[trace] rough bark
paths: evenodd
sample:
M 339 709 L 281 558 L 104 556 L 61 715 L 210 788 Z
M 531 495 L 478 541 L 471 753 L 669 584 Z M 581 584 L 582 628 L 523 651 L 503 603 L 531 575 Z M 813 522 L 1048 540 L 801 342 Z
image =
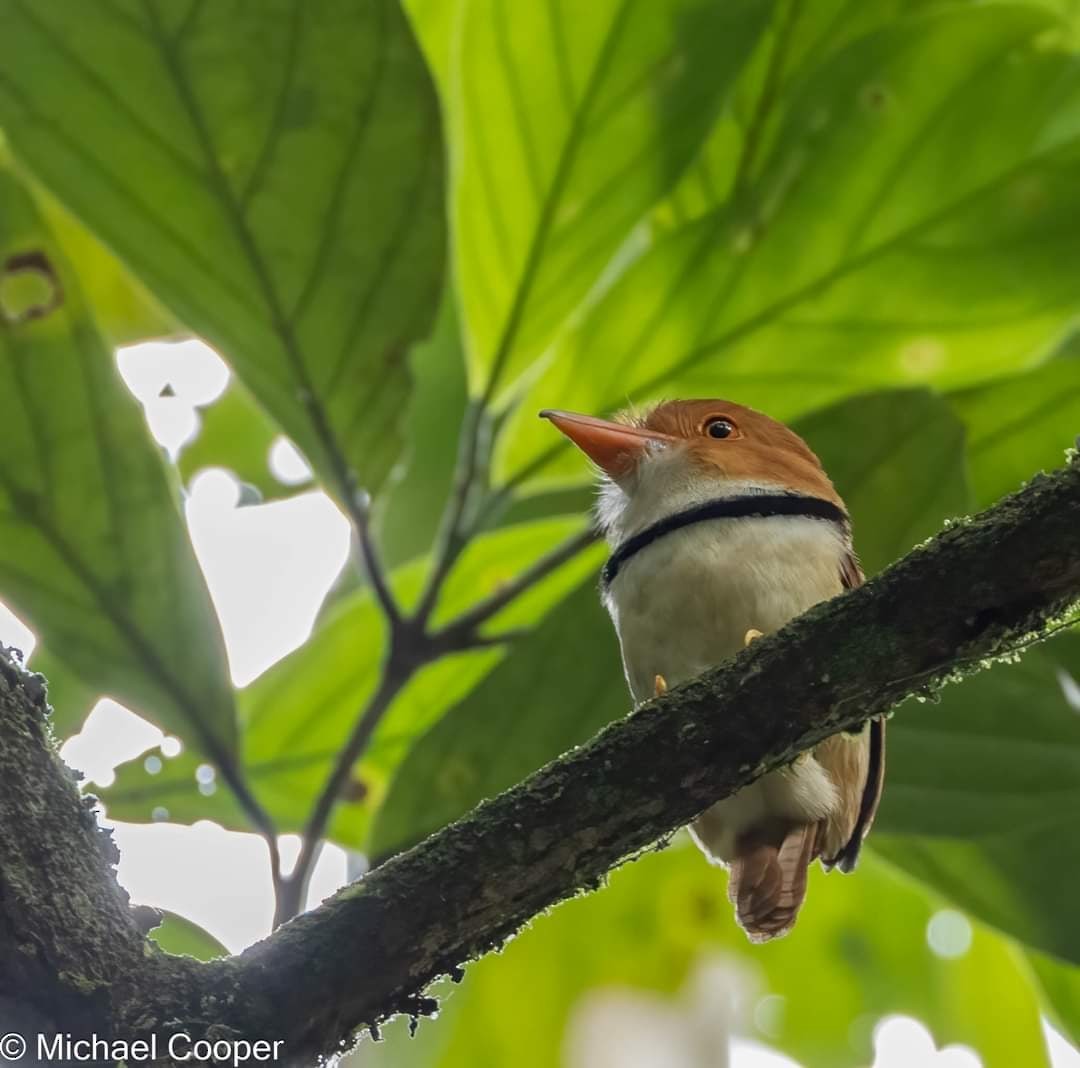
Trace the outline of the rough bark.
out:
M 179 1029 L 189 1035 L 284 1040 L 291 1062 L 302 1063 L 340 1048 L 358 1028 L 373 1027 L 395 1013 L 425 1014 L 435 1006 L 422 993 L 430 981 L 497 947 L 531 917 L 568 896 L 597 887 L 608 870 L 663 838 L 705 808 L 829 734 L 890 710 L 906 697 L 981 667 L 1029 642 L 1065 615 L 1080 597 L 1080 465 L 1074 462 L 978 516 L 955 524 L 863 587 L 821 605 L 720 668 L 649 703 L 594 739 L 372 873 L 237 957 L 204 965 L 149 949 L 113 880 L 111 851 L 44 735 L 43 706 L 35 680 L 8 666 L 0 681 L 0 1007 L 22 1004 L 65 1031 L 85 1026 L 130 1040 Z

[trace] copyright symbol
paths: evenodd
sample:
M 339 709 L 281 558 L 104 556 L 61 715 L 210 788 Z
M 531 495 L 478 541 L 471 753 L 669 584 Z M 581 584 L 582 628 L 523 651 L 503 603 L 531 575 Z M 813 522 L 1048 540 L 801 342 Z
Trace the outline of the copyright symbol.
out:
M 0 1037 L 0 1058 L 9 1061 L 19 1061 L 27 1051 L 27 1043 L 23 1036 L 14 1032 L 10 1032 Z

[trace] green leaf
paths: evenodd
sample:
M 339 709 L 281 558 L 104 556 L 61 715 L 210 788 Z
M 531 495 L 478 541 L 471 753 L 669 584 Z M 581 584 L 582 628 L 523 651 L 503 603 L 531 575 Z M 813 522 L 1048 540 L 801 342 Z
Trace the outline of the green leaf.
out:
M 458 319 L 452 293 L 447 291 L 430 340 L 413 348 L 408 359 L 415 383 L 404 425 L 407 440 L 403 461 L 376 503 L 377 531 L 389 566 L 394 566 L 428 552 L 435 541 L 444 505 L 452 489 L 458 449 L 457 436 L 467 408 L 467 385 Z
M 178 756 L 168 756 L 160 750 L 152 750 L 116 767 L 115 780 L 105 787 L 91 786 L 90 790 L 103 802 L 109 819 L 134 823 L 162 822 L 192 824 L 201 820 L 211 820 L 229 829 L 249 831 L 252 823 L 232 791 L 216 777 L 202 782 L 199 776 L 205 776 L 205 761 L 197 751 L 185 748 Z M 299 833 L 309 813 L 296 804 L 288 789 L 290 778 L 318 765 L 318 774 L 325 775 L 327 765 L 324 753 L 322 760 L 302 755 L 294 758 L 286 756 L 261 763 L 246 763 L 243 769 L 247 781 L 257 787 L 259 801 L 273 820 L 278 833 Z
M 542 4 L 511 4 L 504 0 L 473 0 L 463 7 L 447 100 L 456 171 L 453 205 L 456 263 L 465 321 L 472 392 L 479 394 L 517 379 L 551 339 L 650 206 L 673 184 L 704 138 L 726 90 L 767 19 L 772 3 L 759 0 L 667 0 L 598 0 L 586 6 L 566 0 Z
M 89 713 L 100 695 L 96 689 L 86 684 L 72 670 L 62 657 L 54 656 L 48 648 L 39 642 L 30 657 L 30 669 L 41 674 L 46 679 L 48 700 L 51 710 L 50 723 L 55 736 L 65 738 L 80 731 Z
M 621 676 L 618 647 L 612 627 L 598 601 L 595 576 L 590 576 L 497 666 L 414 745 L 395 774 L 372 831 L 371 852 L 378 857 L 405 848 L 465 813 L 481 800 L 514 785 L 551 758 L 588 739 L 605 724 L 627 712 L 630 703 Z
M 1034 951 L 1028 951 L 1028 959 L 1046 1003 L 1047 1014 L 1062 1032 L 1076 1045 L 1080 1045 L 1080 967 Z
M 261 765 L 281 769 L 283 763 L 314 757 L 314 763 L 297 766 L 294 774 L 275 772 L 274 787 L 290 794 L 299 810 L 307 812 L 366 700 L 375 689 L 383 658 L 384 620 L 365 590 L 341 600 L 309 642 L 272 668 L 243 693 L 241 698 L 246 720 L 245 755 L 258 782 Z M 364 804 L 338 816 L 330 835 L 336 840 L 352 845 L 366 837 L 370 814 L 382 798 L 389 775 L 416 741 L 447 709 L 465 697 L 505 656 L 505 651 L 485 650 L 441 659 L 418 673 L 393 703 L 374 735 L 354 779 Z M 443 622 L 490 593 L 579 528 L 580 520 L 558 519 L 505 528 L 483 536 L 469 547 L 447 581 L 436 622 Z M 492 623 L 493 630 L 531 626 L 596 564 L 597 555 L 585 553 L 499 615 Z M 418 592 L 427 561 L 419 561 L 394 573 L 394 587 L 405 604 Z
M 429 66 L 439 85 L 442 95 L 446 96 L 450 75 L 451 55 L 454 37 L 454 25 L 464 4 L 458 0 L 403 0 L 403 6 L 412 24 Z
M 0 455 L 0 595 L 41 637 L 56 659 L 79 680 L 81 693 L 109 694 L 218 759 L 228 757 L 237 742 L 233 701 L 218 624 L 192 551 L 162 456 L 150 439 L 137 404 L 120 381 L 112 354 L 94 327 L 73 274 L 27 193 L 7 170 L 0 170 L 0 337 L 0 423 L 5 429 Z
M 613 628 L 598 600 L 595 576 L 589 576 L 543 623 L 415 744 L 395 774 L 372 834 L 372 851 L 379 856 L 411 844 L 514 783 L 573 746 L 581 743 L 630 707 Z M 871 573 L 941 526 L 945 518 L 966 511 L 967 497 L 962 468 L 962 431 L 945 403 L 923 391 L 896 391 L 856 398 L 815 415 L 797 426 L 817 451 L 852 512 L 856 543 Z
M 1080 962 L 1080 932 L 1071 873 L 1080 872 L 1080 846 L 1073 828 L 1075 808 L 1080 799 L 1080 720 L 1066 690 L 1067 680 L 1080 678 L 1080 634 L 1064 633 L 1025 654 L 1018 664 L 996 666 L 942 692 L 940 704 L 907 704 L 890 724 L 887 784 L 872 841 L 874 848 L 975 915 L 1039 949 L 1075 963 Z
M 937 0 L 817 0 L 786 0 L 775 5 L 771 22 L 752 61 L 748 63 L 700 153 L 671 194 L 653 214 L 662 231 L 682 225 L 709 212 L 760 177 L 762 166 L 782 129 L 784 114 L 802 89 L 802 84 L 809 73 L 856 40 L 918 11 L 946 6 Z M 970 6 L 969 0 L 961 0 L 949 6 Z
M 734 925 L 725 892 L 725 878 L 680 837 L 674 846 L 615 872 L 602 892 L 572 900 L 537 920 L 502 950 L 469 966 L 464 984 L 446 991 L 438 1021 L 422 1022 L 415 1042 L 409 1043 L 404 1027 L 388 1030 L 386 1043 L 369 1049 L 371 1068 L 449 1068 L 467 1064 L 472 1068 L 547 1068 L 550 1064 L 586 1064 L 579 1042 L 591 1012 L 622 1005 L 623 1016 L 592 1017 L 611 1040 L 613 1026 L 635 1034 L 638 1019 L 654 1025 L 641 1038 L 665 1023 L 663 1049 L 705 1049 L 717 1055 L 730 1030 L 786 1052 L 808 1068 L 853 1068 L 871 1063 L 871 1034 L 880 1018 L 900 1012 L 924 1021 L 939 1047 L 958 1042 L 976 1050 L 986 1068 L 1048 1065 L 1036 998 L 1021 958 L 1002 938 L 976 924 L 969 949 L 955 960 L 937 957 L 927 945 L 927 924 L 938 909 L 934 899 L 869 855 L 853 877 L 813 870 L 806 904 L 792 935 L 765 945 L 751 945 Z
M 950 394 L 950 402 L 968 428 L 968 453 L 971 481 L 979 507 L 985 507 L 1018 488 L 1040 470 L 1052 470 L 1063 465 L 1065 449 L 1075 446 L 1080 426 L 1080 359 L 1074 356 L 1054 360 L 1023 375 L 1015 376 L 978 388 Z
M 102 331 L 112 345 L 120 346 L 173 335 L 181 331 L 178 323 L 106 247 L 52 196 L 39 187 L 33 193 L 41 213 L 77 277 L 89 308 Z
M 1080 60 L 1030 43 L 1048 23 L 1036 7 L 993 4 L 902 20 L 854 42 L 800 80 L 763 168 L 744 194 L 661 239 L 631 266 L 561 343 L 549 370 L 527 394 L 504 436 L 497 475 L 514 485 L 533 478 L 573 478 L 580 470 L 534 411 L 552 405 L 595 413 L 664 395 L 727 395 L 785 419 L 857 390 L 888 384 L 968 385 L 1034 363 L 1076 314 L 1080 259 L 1074 254 L 1080 226 Z M 618 361 L 595 359 L 603 352 L 619 354 Z
M 939 530 L 945 519 L 966 514 L 970 507 L 965 475 L 963 427 L 941 399 L 921 389 L 859 395 L 799 420 L 795 427 L 818 455 L 842 495 L 851 515 L 854 543 L 865 572 L 872 575 Z
M 114 345 L 124 345 L 172 334 L 178 330 L 178 325 L 108 249 L 83 226 L 53 197 L 27 174 L 15 172 L 31 193 L 38 209 L 77 277 L 88 306 L 102 331 Z M 11 167 L 13 162 L 0 130 L 0 167 Z
M 300 830 L 340 748 L 377 683 L 384 651 L 385 620 L 366 587 L 342 597 L 323 617 L 310 640 L 241 691 L 243 771 L 282 832 Z M 388 778 L 418 737 L 450 707 L 463 699 L 505 655 L 505 650 L 488 649 L 444 658 L 418 673 L 393 703 L 354 774 L 353 789 L 335 814 L 329 837 L 355 849 L 366 845 L 371 814 L 383 798 Z M 145 823 L 158 807 L 168 810 L 168 818 L 181 823 L 210 818 L 228 827 L 245 828 L 244 817 L 228 790 L 218 789 L 208 796 L 199 791 L 195 776 L 199 756 L 185 752 L 148 770 L 142 756 L 119 767 L 115 783 L 99 791 L 111 818 Z M 581 527 L 580 520 L 562 518 L 506 527 L 476 539 L 450 574 L 436 622 L 446 620 L 475 603 Z M 598 549 L 581 555 L 495 617 L 493 629 L 531 627 L 598 563 Z M 417 595 L 428 562 L 423 559 L 399 568 L 392 575 L 393 588 L 405 604 Z
M 400 445 L 395 427 L 409 387 L 404 352 L 427 328 L 436 305 L 444 255 L 442 149 L 436 99 L 418 48 L 396 1 L 268 0 L 262 4 L 171 4 L 156 0 L 124 0 L 89 6 L 79 0 L 40 3 L 7 0 L 0 56 L 0 121 L 16 154 L 67 207 L 113 249 L 172 312 L 224 354 L 250 389 L 339 496 L 349 493 L 349 468 L 371 489 L 388 473 Z
M 150 932 L 150 938 L 168 953 L 193 957 L 199 960 L 208 960 L 229 955 L 227 948 L 208 932 L 194 922 L 167 910 L 160 910 L 165 914 L 162 923 Z

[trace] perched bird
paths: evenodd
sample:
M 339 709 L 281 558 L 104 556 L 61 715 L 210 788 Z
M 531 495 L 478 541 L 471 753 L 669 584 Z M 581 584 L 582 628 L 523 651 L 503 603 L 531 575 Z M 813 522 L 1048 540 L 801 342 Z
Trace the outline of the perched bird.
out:
M 603 475 L 597 517 L 613 549 L 602 574 L 602 596 L 618 633 L 626 677 L 636 703 L 707 670 L 815 604 L 863 582 L 844 505 L 813 451 L 792 430 L 762 413 L 725 400 L 666 401 L 645 414 L 608 421 L 554 409 L 541 412 L 593 461 Z M 790 931 L 805 896 L 808 865 L 817 857 L 825 867 L 851 871 L 878 805 L 884 769 L 884 721 L 874 719 L 859 733 L 833 735 L 786 767 L 767 774 L 705 811 L 689 828 L 709 860 L 730 868 L 729 891 L 740 924 L 753 941 L 764 941 Z

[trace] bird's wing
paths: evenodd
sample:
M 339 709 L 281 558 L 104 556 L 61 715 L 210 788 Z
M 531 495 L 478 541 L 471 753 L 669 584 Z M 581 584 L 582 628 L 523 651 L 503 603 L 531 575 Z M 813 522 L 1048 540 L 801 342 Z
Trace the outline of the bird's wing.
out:
M 825 821 L 818 843 L 823 863 L 828 867 L 836 865 L 846 872 L 854 869 L 862 843 L 872 824 L 880 799 L 884 776 L 885 738 L 885 723 L 883 719 L 875 719 L 866 724 L 858 734 L 842 733 L 831 737 L 815 747 L 814 756 L 827 770 L 839 789 L 841 803 L 836 813 Z M 855 554 L 850 552 L 841 560 L 840 577 L 844 589 L 856 588 L 864 582 L 864 576 Z
M 853 550 L 848 550 L 841 559 L 840 566 L 840 579 L 843 589 L 847 590 L 856 588 L 864 583 L 865 577 L 857 557 Z

